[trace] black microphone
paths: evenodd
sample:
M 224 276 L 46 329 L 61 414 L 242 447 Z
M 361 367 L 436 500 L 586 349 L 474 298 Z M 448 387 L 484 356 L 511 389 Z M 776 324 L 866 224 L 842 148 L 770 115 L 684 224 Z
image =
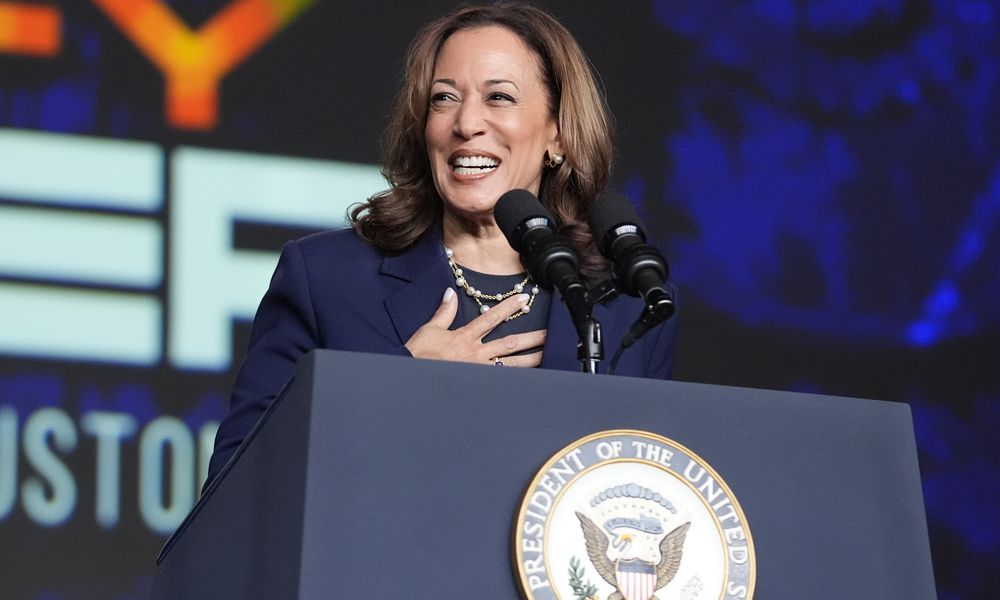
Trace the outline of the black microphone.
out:
M 494 209 L 494 218 L 513 249 L 520 254 L 532 278 L 541 285 L 556 287 L 568 304 L 575 323 L 590 316 L 590 306 L 587 296 L 587 291 L 578 274 L 579 259 L 571 243 L 556 230 L 555 220 L 531 191 L 516 189 L 507 192 L 498 199 Z
M 520 254 L 532 278 L 542 285 L 554 285 L 560 292 L 566 304 L 578 334 L 577 354 L 585 373 L 596 373 L 598 364 L 603 358 L 603 340 L 600 324 L 591 316 L 591 304 L 588 291 L 582 282 L 578 273 L 579 259 L 571 243 L 557 232 L 555 220 L 531 191 L 516 189 L 503 194 L 498 200 L 494 208 L 494 218 L 513 249 Z
M 674 313 L 674 304 L 671 295 L 663 286 L 670 272 L 666 260 L 656 248 L 647 244 L 641 221 L 627 198 L 620 194 L 609 192 L 597 196 L 588 216 L 590 228 L 600 252 L 613 262 L 615 285 L 627 294 L 643 298 L 647 305 L 647 309 L 633 327 L 622 343 L 626 348 L 652 327 L 668 319 Z
M 613 262 L 615 279 L 621 290 L 630 295 L 643 298 L 649 306 L 669 305 L 671 315 L 673 302 L 663 286 L 670 272 L 666 260 L 656 248 L 647 244 L 642 224 L 634 208 L 625 196 L 610 191 L 597 196 L 588 216 L 588 221 L 599 251 Z

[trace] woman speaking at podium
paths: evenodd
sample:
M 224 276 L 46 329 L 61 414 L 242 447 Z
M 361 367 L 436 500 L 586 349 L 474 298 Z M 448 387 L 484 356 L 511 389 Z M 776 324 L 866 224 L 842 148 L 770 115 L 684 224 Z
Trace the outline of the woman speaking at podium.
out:
M 391 187 L 350 210 L 351 229 L 316 234 L 287 244 L 254 320 L 248 353 L 234 386 L 229 412 L 219 428 L 208 480 L 214 479 L 292 374 L 295 362 L 312 349 L 325 348 L 502 366 L 578 370 L 575 327 L 557 293 L 533 282 L 493 218 L 497 198 L 512 189 L 525 189 L 538 196 L 578 252 L 582 280 L 591 285 L 608 275 L 607 261 L 600 256 L 585 221 L 589 207 L 608 184 L 614 151 L 611 121 L 589 63 L 576 41 L 556 19 L 540 9 L 520 3 L 500 3 L 485 7 L 463 7 L 425 26 L 410 45 L 403 80 L 385 135 L 383 172 Z M 618 374 L 665 378 L 672 373 L 676 317 L 651 332 L 623 355 Z M 645 306 L 635 298 L 620 297 L 593 309 L 608 342 L 616 345 Z

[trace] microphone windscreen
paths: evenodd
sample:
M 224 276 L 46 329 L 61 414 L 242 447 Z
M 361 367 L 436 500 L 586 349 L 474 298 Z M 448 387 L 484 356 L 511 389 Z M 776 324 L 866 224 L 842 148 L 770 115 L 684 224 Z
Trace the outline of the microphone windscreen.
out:
M 519 251 L 520 241 L 517 237 L 524 231 L 514 231 L 522 224 L 532 219 L 541 217 L 547 219 L 549 227 L 554 227 L 554 219 L 537 198 L 530 191 L 522 189 L 515 189 L 507 192 L 499 198 L 494 208 L 494 219 L 514 249 Z
M 634 225 L 641 229 L 644 227 L 637 213 L 632 205 L 624 195 L 614 192 L 606 192 L 598 195 L 589 212 L 588 221 L 594 239 L 600 243 L 612 230 L 626 223 Z

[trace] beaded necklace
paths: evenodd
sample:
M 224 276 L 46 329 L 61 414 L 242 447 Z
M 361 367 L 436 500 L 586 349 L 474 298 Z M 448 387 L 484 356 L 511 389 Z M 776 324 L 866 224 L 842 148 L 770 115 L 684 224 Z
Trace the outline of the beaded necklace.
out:
M 526 275 L 522 281 L 518 283 L 509 291 L 492 294 L 483 292 L 470 285 L 464 276 L 463 269 L 454 261 L 453 250 L 445 246 L 445 253 L 457 286 L 464 290 L 466 294 L 475 300 L 478 305 L 481 314 L 487 312 L 491 307 L 483 302 L 499 302 L 513 295 L 522 293 L 531 280 L 530 275 Z M 540 290 L 537 285 L 532 285 L 528 302 L 517 312 L 507 317 L 504 321 L 510 321 L 530 312 L 533 303 Z

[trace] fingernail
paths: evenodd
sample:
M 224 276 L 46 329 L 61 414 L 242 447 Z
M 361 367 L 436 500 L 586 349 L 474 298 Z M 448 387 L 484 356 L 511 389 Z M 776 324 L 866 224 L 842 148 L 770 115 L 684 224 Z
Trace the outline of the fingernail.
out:
M 530 295 L 526 293 L 523 293 L 518 295 L 518 302 L 522 305 L 526 305 L 530 299 Z
M 448 302 L 449 301 L 454 297 L 455 293 L 453 289 L 449 287 L 445 290 L 442 301 L 444 302 Z

